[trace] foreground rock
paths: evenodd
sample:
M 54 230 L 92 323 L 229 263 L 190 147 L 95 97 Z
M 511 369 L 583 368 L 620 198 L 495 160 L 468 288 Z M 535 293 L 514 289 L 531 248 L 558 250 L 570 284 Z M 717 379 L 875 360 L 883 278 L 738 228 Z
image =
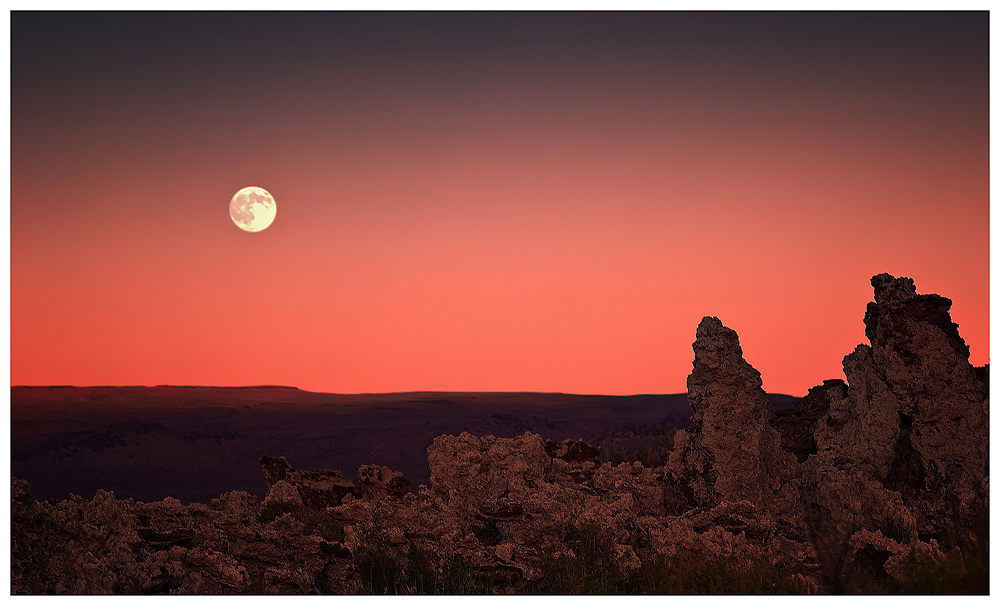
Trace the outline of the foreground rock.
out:
M 793 590 L 807 592 L 860 592 L 906 585 L 916 567 L 943 561 L 961 547 L 989 551 L 980 527 L 988 517 L 988 371 L 970 366 L 968 351 L 948 313 L 950 301 L 936 295 L 916 295 L 912 280 L 882 274 L 871 279 L 876 292 L 864 318 L 870 345 L 861 345 L 843 360 L 847 382 L 834 378 L 812 389 L 797 407 L 771 418 L 759 373 L 744 359 L 737 334 L 716 318 L 706 318 L 698 325 L 688 392 L 693 422 L 658 459 L 666 465 L 649 468 L 638 461 L 601 465 L 597 449 L 579 441 L 549 442 L 530 432 L 514 438 L 439 435 L 427 450 L 431 483 L 410 494 L 404 476 L 379 465 L 362 466 L 354 481 L 333 470 L 296 471 L 284 458 L 263 457 L 260 462 L 270 491 L 262 503 L 246 493 L 230 492 L 207 504 L 184 505 L 173 499 L 152 503 L 121 501 L 101 490 L 93 499 L 35 502 L 25 481 L 12 479 L 12 593 L 352 593 L 375 590 L 373 571 L 396 578 L 427 563 L 440 575 L 453 564 L 491 584 L 476 591 L 543 591 L 554 586 L 546 572 L 557 562 L 573 561 L 602 541 L 615 568 L 639 574 L 650 561 L 683 568 L 693 562 L 726 561 L 738 567 L 766 566 L 782 572 Z M 959 559 L 965 575 L 974 562 Z M 451 584 L 436 590 L 457 591 Z
M 12 593 L 57 594 L 145 594 L 308 593 L 322 587 L 345 591 L 351 588 L 345 581 L 349 560 L 337 559 L 337 551 L 318 537 L 303 535 L 302 524 L 286 517 L 269 524 L 259 524 L 257 499 L 245 493 L 230 492 L 207 504 L 184 505 L 173 499 L 152 503 L 116 500 L 112 493 L 99 491 L 91 501 L 76 497 L 57 502 L 38 503 L 31 499 L 26 482 L 12 481 Z
M 759 372 L 744 360 L 736 332 L 724 326 L 716 317 L 705 317 L 698 327 L 693 371 L 688 378 L 688 399 L 693 411 L 690 429 L 677 432 L 669 466 L 674 477 L 688 485 L 698 505 L 711 507 L 723 502 L 749 501 L 779 514 L 786 513 L 794 501 L 794 458 L 782 450 L 780 436 L 769 424 L 770 409 Z
M 976 543 L 976 529 L 988 520 L 988 384 L 986 368 L 976 370 L 968 361 L 969 352 L 948 312 L 952 301 L 936 295 L 916 295 L 912 279 L 881 274 L 872 278 L 876 301 L 868 304 L 865 323 L 870 345 L 859 345 L 843 362 L 847 383 L 827 389 L 828 408 L 815 425 L 814 436 L 817 452 L 802 463 L 802 491 L 808 527 L 831 585 L 849 591 L 864 571 L 898 573 L 910 553 L 936 553 L 940 546 L 955 541 Z

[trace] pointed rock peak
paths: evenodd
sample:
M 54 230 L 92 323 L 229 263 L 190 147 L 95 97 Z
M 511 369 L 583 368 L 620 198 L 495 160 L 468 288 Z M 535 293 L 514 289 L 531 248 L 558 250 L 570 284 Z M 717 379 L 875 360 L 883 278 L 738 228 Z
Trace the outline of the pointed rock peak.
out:
M 958 332 L 958 325 L 952 321 L 949 311 L 952 304 L 950 299 L 934 294 L 917 295 L 912 278 L 896 278 L 884 272 L 871 278 L 876 301 L 868 303 L 864 321 L 866 326 L 865 333 L 874 348 L 883 349 L 892 345 L 902 352 L 902 356 L 914 362 L 912 345 L 906 345 L 913 337 L 918 325 L 929 325 L 940 329 L 946 337 L 950 347 L 966 360 L 970 356 L 968 347 Z
M 915 297 L 916 293 L 913 279 L 905 277 L 896 278 L 887 273 L 881 273 L 871 278 L 871 283 L 874 289 L 875 302 L 881 305 L 889 305 Z
M 736 331 L 727 327 L 716 317 L 704 317 L 697 328 L 696 335 L 696 340 L 693 345 L 695 356 L 695 365 L 703 364 L 711 368 L 718 367 L 724 360 L 743 361 L 743 353 L 739 341 L 739 337 Z
M 769 426 L 767 420 L 771 413 L 766 393 L 762 390 L 761 374 L 744 359 L 737 332 L 725 326 L 717 317 L 705 317 L 698 326 L 693 347 L 695 355 L 692 372 L 688 377 L 688 401 L 692 409 L 691 426 L 677 433 L 674 452 L 670 456 L 669 466 L 675 476 L 685 482 L 695 502 L 705 506 L 713 506 L 723 502 L 748 500 L 757 504 L 770 503 L 775 499 L 772 493 L 784 483 L 778 476 L 790 475 L 789 467 L 794 461 L 794 456 L 781 452 L 780 435 Z
M 723 331 L 735 332 L 723 325 L 723 324 L 719 318 L 710 316 L 705 316 L 701 321 L 697 328 L 696 337 L 699 338 L 718 332 Z

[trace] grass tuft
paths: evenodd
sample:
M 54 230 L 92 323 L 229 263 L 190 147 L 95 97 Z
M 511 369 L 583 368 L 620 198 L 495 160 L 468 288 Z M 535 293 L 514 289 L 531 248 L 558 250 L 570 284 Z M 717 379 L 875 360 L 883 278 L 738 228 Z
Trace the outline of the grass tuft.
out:
M 487 577 L 474 572 L 465 560 L 459 557 L 442 558 L 438 559 L 410 543 L 408 556 L 404 557 L 394 551 L 382 526 L 377 521 L 370 524 L 359 524 L 355 527 L 359 535 L 359 547 L 355 555 L 355 566 L 362 583 L 364 593 L 376 595 L 449 595 L 490 593 L 491 583 L 483 582 Z
M 281 501 L 275 500 L 267 503 L 258 514 L 258 521 L 265 524 L 271 522 L 284 514 L 290 514 L 295 519 L 303 524 L 303 535 L 316 535 L 330 542 L 343 542 L 345 537 L 343 526 L 324 512 L 319 512 L 311 509 L 302 504 L 291 501 Z
M 743 565 L 727 560 L 704 561 L 696 560 L 680 560 L 670 563 L 660 557 L 641 561 L 639 568 L 626 570 L 621 567 L 613 541 L 606 531 L 593 524 L 576 526 L 571 524 L 567 529 L 566 541 L 574 550 L 575 556 L 547 557 L 542 565 L 543 577 L 539 587 L 544 593 L 565 594 L 776 594 L 799 593 L 803 591 L 792 575 L 783 569 L 760 562 Z

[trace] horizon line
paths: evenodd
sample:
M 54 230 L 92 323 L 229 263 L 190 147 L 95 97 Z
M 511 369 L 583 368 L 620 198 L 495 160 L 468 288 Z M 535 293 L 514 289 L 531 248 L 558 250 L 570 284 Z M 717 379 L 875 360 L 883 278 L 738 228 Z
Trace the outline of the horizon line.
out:
M 168 384 L 146 385 L 135 384 L 113 385 L 81 385 L 59 384 L 46 385 L 38 384 L 10 385 L 11 389 L 20 388 L 61 389 L 91 389 L 96 388 L 115 389 L 138 388 L 148 389 L 165 388 L 188 389 L 232 389 L 236 390 L 249 389 L 277 389 L 292 390 L 310 394 L 319 394 L 353 396 L 421 394 L 521 394 L 560 395 L 594 397 L 626 397 L 687 395 L 687 392 L 659 393 L 609 394 L 587 393 L 576 393 L 556 391 L 530 391 L 522 390 L 508 391 L 486 390 L 467 390 L 463 391 L 449 390 L 413 390 L 378 392 L 362 392 L 350 393 L 315 391 L 306 390 L 295 386 L 271 384 L 226 386 L 220 385 L 180 385 Z M 799 398 L 803 396 L 764 390 L 766 395 L 781 395 Z

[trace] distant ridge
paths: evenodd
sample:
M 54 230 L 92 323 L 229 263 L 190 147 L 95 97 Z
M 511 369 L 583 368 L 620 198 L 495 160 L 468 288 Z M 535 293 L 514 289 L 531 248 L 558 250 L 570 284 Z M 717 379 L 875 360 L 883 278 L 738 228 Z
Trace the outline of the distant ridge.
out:
M 270 385 L 232 386 L 188 385 L 182 385 L 160 384 L 152 386 L 142 385 L 67 385 L 12 385 L 11 388 L 15 388 L 22 389 L 26 388 L 35 389 L 63 389 L 67 388 L 80 389 L 154 389 L 165 388 L 188 389 L 280 389 L 300 391 L 305 391 L 293 386 Z
M 686 396 L 686 392 L 681 392 L 666 394 L 644 393 L 614 395 L 587 393 L 532 391 L 483 391 L 425 390 L 374 392 L 359 392 L 355 393 L 312 391 L 293 386 L 281 385 L 250 385 L 240 386 L 159 384 L 150 386 L 146 385 L 66 385 L 11 385 L 11 389 L 199 389 L 222 390 L 261 390 L 266 389 L 285 390 L 309 394 L 345 396 L 403 396 L 436 395 L 524 395 L 586 397 L 614 397 L 619 398 L 644 397 Z M 797 400 L 802 397 L 786 394 L 767 394 L 779 399 L 792 398 Z
M 691 411 L 686 394 L 643 394 L 616 396 L 521 392 L 449 392 L 421 391 L 380 394 L 326 394 L 285 386 L 215 387 L 217 386 L 15 386 L 11 388 L 11 438 L 12 474 L 28 480 L 39 498 L 64 498 L 70 493 L 91 497 L 98 488 L 112 490 L 124 499 L 155 500 L 170 496 L 186 501 L 206 501 L 234 488 L 262 496 L 266 490 L 257 462 L 262 455 L 284 455 L 295 467 L 338 469 L 351 478 L 360 465 L 377 463 L 401 471 L 414 487 L 430 482 L 426 449 L 437 435 L 463 433 L 512 437 L 530 431 L 550 440 L 581 439 L 601 448 L 604 459 L 615 452 L 629 453 L 658 443 L 656 433 L 659 422 L 669 431 L 688 426 Z M 794 406 L 799 398 L 777 394 L 769 396 L 774 411 Z

